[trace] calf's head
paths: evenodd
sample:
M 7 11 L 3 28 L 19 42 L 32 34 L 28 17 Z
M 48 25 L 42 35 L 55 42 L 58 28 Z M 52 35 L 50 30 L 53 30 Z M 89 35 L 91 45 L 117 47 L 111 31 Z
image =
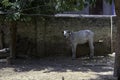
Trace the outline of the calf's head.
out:
M 63 30 L 65 31 L 63 33 L 65 38 L 69 38 L 71 34 L 71 31 L 67 30 Z

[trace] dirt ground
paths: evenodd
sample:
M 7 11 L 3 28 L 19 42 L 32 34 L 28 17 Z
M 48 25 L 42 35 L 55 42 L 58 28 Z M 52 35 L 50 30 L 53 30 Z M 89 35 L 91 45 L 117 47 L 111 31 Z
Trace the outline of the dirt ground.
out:
M 84 57 L 76 59 L 77 60 L 72 60 L 71 57 L 60 56 L 54 57 L 50 57 L 38 59 L 16 59 L 15 63 L 12 65 L 7 65 L 5 59 L 1 59 L 0 62 L 0 80 L 115 80 L 117 79 L 113 77 L 114 63 L 114 56 L 109 55 L 109 56 L 104 57 L 100 56 L 95 57 L 92 59 L 87 58 L 89 57 Z

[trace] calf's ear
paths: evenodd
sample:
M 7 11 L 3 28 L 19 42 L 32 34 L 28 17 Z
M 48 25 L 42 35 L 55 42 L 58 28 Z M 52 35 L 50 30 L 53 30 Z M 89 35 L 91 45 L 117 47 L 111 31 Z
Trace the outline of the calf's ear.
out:
M 63 35 L 64 32 L 65 31 L 61 31 Z

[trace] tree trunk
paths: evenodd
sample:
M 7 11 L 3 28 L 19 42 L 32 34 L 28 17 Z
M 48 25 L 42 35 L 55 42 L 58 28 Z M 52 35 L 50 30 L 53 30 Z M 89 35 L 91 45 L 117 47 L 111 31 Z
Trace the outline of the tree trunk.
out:
M 16 26 L 16 22 L 12 22 L 10 26 L 10 39 L 11 37 L 10 44 L 10 56 L 11 58 L 15 58 L 16 57 L 15 53 L 16 55 L 16 33 L 17 31 Z
M 119 76 L 120 72 L 120 0 L 115 0 L 115 8 L 117 17 L 116 18 L 117 34 L 116 47 L 116 53 L 115 58 L 114 71 L 114 75 L 115 77 L 119 77 L 120 75 Z
M 4 34 L 2 30 L 0 30 L 0 49 L 1 49 L 5 48 L 3 47 L 4 45 Z
M 16 58 L 16 34 L 17 30 L 16 26 L 16 22 L 11 22 L 9 26 L 10 26 L 10 55 L 7 59 L 7 63 L 10 64 L 12 64 L 13 63 L 15 58 Z

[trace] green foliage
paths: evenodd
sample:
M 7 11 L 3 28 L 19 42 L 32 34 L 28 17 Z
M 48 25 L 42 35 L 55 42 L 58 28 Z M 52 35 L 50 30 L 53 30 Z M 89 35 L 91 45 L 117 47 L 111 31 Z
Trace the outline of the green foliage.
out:
M 96 0 L 0 0 L 0 7 L 2 7 L 2 9 L 1 10 L 7 13 L 6 16 L 7 18 L 6 19 L 11 21 L 13 21 L 11 20 L 16 21 L 21 19 L 21 14 L 54 14 L 59 12 L 70 11 L 77 11 L 81 10 L 87 6 L 88 5 L 95 5 Z M 112 0 L 105 0 L 111 4 L 112 2 Z M 24 20 L 23 18 L 22 20 Z
M 6 18 L 4 19 L 7 21 L 16 21 L 21 20 L 22 21 L 26 21 L 27 18 L 23 17 L 21 17 L 21 15 L 23 7 L 28 6 L 28 4 L 24 4 L 23 6 L 22 2 L 23 4 L 22 0 L 12 0 L 10 3 L 10 0 L 0 0 L 1 6 L 0 7 L 2 7 L 2 9 L 1 9 L 5 14 Z M 30 1 L 32 0 L 29 0 Z M 23 20 L 23 18 L 24 18 L 24 19 Z M 28 0 L 27 0 L 27 1 L 28 1 Z
M 1 2 L 5 8 L 11 6 L 12 4 L 13 3 L 9 2 L 9 0 L 5 0 L 1 1 Z
M 56 0 L 56 9 L 58 12 L 65 11 L 77 11 L 81 10 L 85 7 L 90 4 L 93 5 L 94 4 L 96 0 Z
M 2 10 L 6 13 L 6 20 L 13 21 L 14 20 L 15 21 L 19 20 L 20 16 L 20 12 L 18 12 L 19 8 L 20 8 L 18 3 L 17 2 L 11 3 L 13 2 L 9 2 L 9 0 L 2 0 L 1 2 L 2 6 Z
M 35 0 L 31 1 L 31 2 L 28 6 L 24 7 L 23 11 L 22 9 L 23 13 L 32 14 L 54 14 L 55 8 L 54 9 L 55 5 L 54 7 L 55 0 Z

